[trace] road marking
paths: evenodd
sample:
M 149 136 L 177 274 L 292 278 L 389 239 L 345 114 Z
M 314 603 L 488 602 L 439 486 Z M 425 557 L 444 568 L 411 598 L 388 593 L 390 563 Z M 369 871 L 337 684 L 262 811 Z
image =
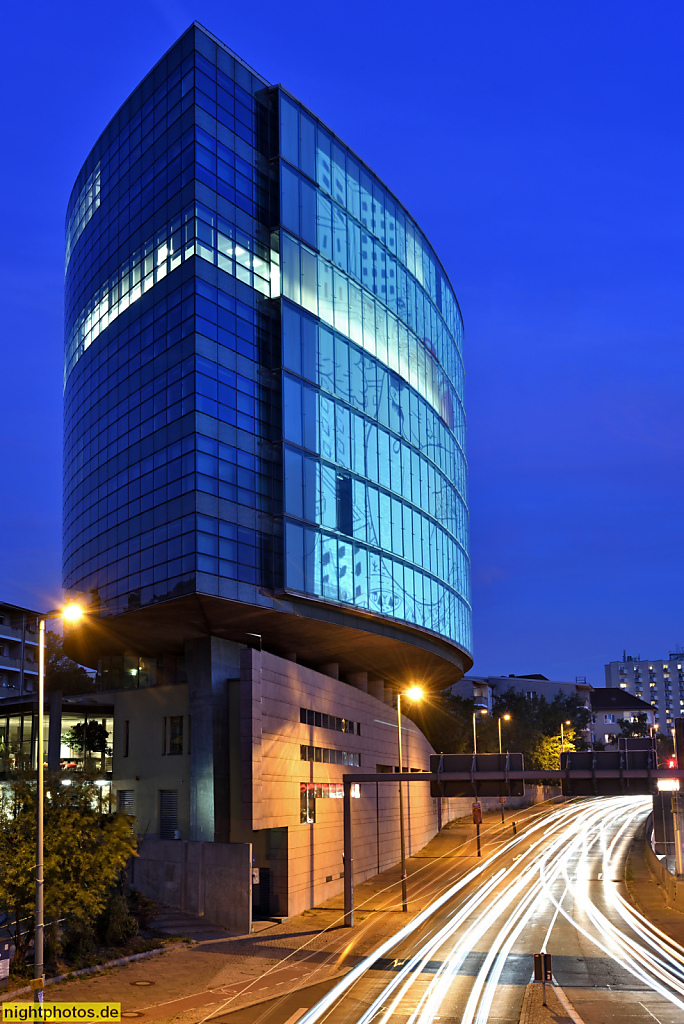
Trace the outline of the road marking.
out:
M 658 1024 L 661 1024 L 660 1020 L 652 1012 L 647 1006 L 641 1002 L 640 1001 L 640 1005 L 658 1022 Z
M 284 1024 L 293 1024 L 300 1019 L 303 1014 L 307 1012 L 308 1008 L 300 1008 L 285 1021 Z
M 584 1024 L 583 1020 L 576 1011 L 565 995 L 562 989 L 558 985 L 554 985 L 554 990 L 566 1012 L 576 1024 Z

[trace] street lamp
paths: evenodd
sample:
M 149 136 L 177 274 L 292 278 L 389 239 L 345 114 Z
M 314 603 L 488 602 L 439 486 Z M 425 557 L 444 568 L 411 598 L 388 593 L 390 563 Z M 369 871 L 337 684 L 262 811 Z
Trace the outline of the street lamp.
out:
M 62 609 L 50 611 L 39 618 L 39 663 L 38 686 L 37 731 L 37 782 L 36 805 L 37 811 L 35 897 L 34 962 L 34 978 L 40 980 L 40 986 L 34 990 L 34 1001 L 43 1002 L 44 968 L 44 900 L 43 857 L 44 794 L 44 744 L 43 740 L 45 685 L 45 641 L 46 621 L 51 618 L 62 618 L 64 622 L 73 623 L 78 622 L 84 614 L 83 607 L 71 601 Z
M 560 726 L 561 736 L 561 756 L 564 751 L 564 724 L 567 726 L 571 725 L 571 720 L 565 720 L 565 723 L 561 722 Z
M 502 719 L 508 721 L 512 718 L 510 714 L 505 714 L 498 718 L 498 728 L 499 750 L 499 754 L 502 754 L 502 738 L 501 723 Z
M 399 784 L 399 805 L 400 827 L 401 861 L 402 893 L 402 912 L 408 912 L 407 895 L 407 881 L 405 847 L 405 836 L 403 806 L 403 786 L 400 779 Z M 402 737 L 401 714 L 401 692 L 397 692 L 398 746 L 399 772 L 402 772 Z M 412 701 L 417 702 L 423 699 L 424 694 L 421 688 L 417 686 L 412 686 L 403 694 Z
M 478 754 L 477 753 L 477 745 L 476 724 L 476 720 L 477 712 L 480 711 L 483 715 L 487 715 L 488 709 L 484 706 L 479 705 L 475 705 L 475 709 L 473 712 L 473 735 L 474 755 Z

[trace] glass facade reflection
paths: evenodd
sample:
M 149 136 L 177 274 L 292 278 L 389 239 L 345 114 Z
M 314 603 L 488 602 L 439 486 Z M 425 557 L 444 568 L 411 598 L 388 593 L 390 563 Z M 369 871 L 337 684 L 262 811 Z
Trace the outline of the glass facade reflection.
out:
M 280 87 L 272 87 L 201 27 L 194 24 L 156 66 L 105 129 L 79 174 L 67 212 L 65 367 L 64 573 L 67 590 L 91 593 L 108 615 L 138 609 L 184 595 L 199 594 L 274 609 L 284 594 L 300 601 L 300 614 L 310 600 L 430 631 L 469 652 L 471 642 L 461 315 L 453 291 L 435 254 L 410 216 L 356 156 Z

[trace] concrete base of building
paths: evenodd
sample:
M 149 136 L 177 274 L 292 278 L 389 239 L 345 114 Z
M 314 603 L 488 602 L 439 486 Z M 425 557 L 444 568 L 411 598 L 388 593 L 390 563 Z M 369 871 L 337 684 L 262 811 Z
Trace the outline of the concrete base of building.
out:
M 147 895 L 186 912 L 200 916 L 232 933 L 245 934 L 251 932 L 252 920 L 251 844 L 202 842 L 144 839 L 139 844 L 138 857 L 133 860 L 129 872 L 129 885 Z

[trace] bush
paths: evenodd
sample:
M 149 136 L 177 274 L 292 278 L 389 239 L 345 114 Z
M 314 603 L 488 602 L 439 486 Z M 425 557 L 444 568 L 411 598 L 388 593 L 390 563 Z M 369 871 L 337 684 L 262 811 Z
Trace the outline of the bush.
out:
M 117 888 L 108 898 L 104 908 L 96 920 L 95 928 L 98 939 L 106 946 L 119 946 L 124 945 L 138 933 L 138 923 L 130 911 L 128 902 Z
M 146 930 L 150 928 L 152 921 L 158 912 L 158 905 L 156 900 L 135 889 L 131 889 L 128 894 L 128 903 L 130 911 L 137 920 L 140 928 Z
M 72 964 L 79 965 L 83 964 L 89 965 L 95 955 L 96 949 L 96 936 L 92 922 L 85 918 L 74 915 L 70 915 L 65 921 L 62 932 L 62 945 L 63 953 Z

